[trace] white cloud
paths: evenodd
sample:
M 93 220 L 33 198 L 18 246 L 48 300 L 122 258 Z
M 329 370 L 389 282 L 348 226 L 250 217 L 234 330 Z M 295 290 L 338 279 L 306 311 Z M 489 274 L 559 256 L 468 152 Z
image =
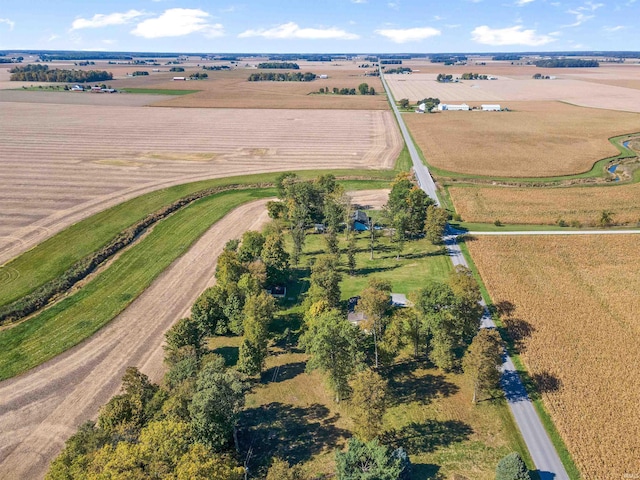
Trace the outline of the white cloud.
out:
M 398 29 L 379 29 L 374 32 L 396 43 L 400 44 L 409 42 L 420 41 L 431 37 L 440 35 L 442 31 L 429 27 L 422 27 L 420 28 Z
M 4 18 L 0 18 L 0 24 L 2 24 L 3 23 L 8 25 L 10 31 L 12 31 L 13 30 L 15 26 L 15 22 L 9 19 Z
M 395 10 L 399 10 L 399 2 L 395 1 L 390 1 L 392 2 L 388 2 L 387 5 L 388 7 Z
M 576 19 L 574 23 L 562 26 L 566 28 L 576 27 L 589 20 L 596 16 L 592 14 L 589 14 L 604 6 L 604 3 L 595 3 L 588 1 L 583 5 L 572 10 L 568 10 L 567 13 L 575 15 Z
M 48 37 L 47 42 L 51 42 L 56 40 L 60 38 L 60 36 L 56 34 L 53 34 Z
M 75 30 L 87 28 L 96 28 L 108 26 L 125 24 L 138 17 L 144 15 L 144 12 L 136 10 L 129 10 L 128 12 L 107 14 L 96 14 L 91 19 L 77 18 L 72 24 L 71 30 Z
M 167 10 L 158 17 L 145 20 L 138 24 L 131 32 L 134 35 L 150 39 L 166 37 L 176 37 L 188 35 L 194 33 L 201 33 L 210 38 L 219 37 L 224 35 L 224 28 L 220 23 L 214 24 L 209 23 L 210 14 L 200 9 L 191 9 L 175 8 Z
M 524 6 L 536 0 L 517 0 L 515 4 L 517 6 Z
M 251 29 L 241 33 L 237 36 L 240 38 L 261 37 L 268 39 L 303 39 L 307 40 L 324 39 L 333 39 L 352 40 L 359 39 L 360 36 L 335 27 L 323 28 L 302 28 L 297 24 L 293 22 L 289 22 L 269 29 Z
M 609 27 L 603 27 L 603 30 L 607 32 L 611 33 L 626 29 L 627 28 L 626 26 L 618 25 L 619 26 Z
M 476 27 L 471 33 L 474 41 L 481 44 L 497 46 L 514 45 L 540 46 L 555 41 L 550 35 L 537 34 L 533 29 L 524 30 L 521 25 L 500 29 L 493 29 L 485 25 Z
M 368 3 L 368 0 L 351 0 L 351 2 L 357 4 L 361 4 Z

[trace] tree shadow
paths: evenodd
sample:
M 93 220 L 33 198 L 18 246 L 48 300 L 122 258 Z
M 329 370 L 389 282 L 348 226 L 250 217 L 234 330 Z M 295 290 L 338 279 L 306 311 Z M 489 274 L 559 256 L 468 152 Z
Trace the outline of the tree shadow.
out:
M 304 373 L 306 366 L 306 362 L 295 362 L 270 368 L 263 372 L 261 376 L 261 384 L 272 383 L 277 383 L 292 379 L 301 374 Z
M 394 402 L 397 404 L 402 404 L 410 402 L 418 402 L 423 404 L 427 404 L 437 397 L 447 397 L 453 395 L 459 390 L 458 386 L 446 380 L 445 376 L 440 374 L 427 374 L 418 376 L 414 372 L 418 366 L 416 361 L 411 361 L 393 365 L 385 370 L 385 375 L 389 380 L 389 389 Z
M 423 423 L 419 423 L 413 422 L 406 426 L 399 429 L 395 429 L 385 432 L 381 437 L 381 442 L 393 448 L 403 447 L 409 455 L 415 455 L 432 452 L 441 447 L 445 447 L 449 445 L 467 440 L 474 430 L 466 423 L 456 420 L 439 421 L 435 420 L 427 420 Z
M 527 346 L 526 341 L 535 331 L 535 327 L 530 323 L 522 319 L 514 318 L 505 318 L 503 322 L 516 350 L 521 353 L 525 351 Z
M 510 402 L 528 401 L 529 397 L 524 384 L 520 377 L 518 371 L 513 370 L 503 372 L 500 381 L 506 399 Z
M 357 276 L 364 276 L 372 274 L 384 272 L 392 270 L 399 268 L 399 264 L 394 266 L 364 268 L 356 269 L 354 273 Z
M 444 478 L 440 473 L 441 466 L 434 464 L 427 464 L 413 463 L 411 467 L 411 478 L 418 480 L 440 480 Z
M 251 450 L 250 471 L 265 471 L 273 457 L 279 457 L 293 464 L 305 462 L 325 449 L 334 449 L 340 440 L 349 436 L 349 432 L 334 425 L 340 419 L 338 414 L 333 415 L 325 405 L 315 404 L 303 408 L 278 402 L 244 410 L 240 416 L 238 434 L 240 454 L 242 458 L 246 458 L 248 452 Z
M 225 365 L 229 367 L 237 365 L 239 358 L 239 347 L 231 346 L 223 346 L 215 349 L 210 352 L 216 354 L 217 354 L 223 357 L 225 362 Z
M 562 386 L 562 381 L 557 377 L 546 371 L 532 375 L 531 379 L 539 393 L 549 393 L 558 391 Z
M 502 316 L 511 317 L 515 311 L 516 307 L 511 301 L 504 300 L 494 304 L 495 312 Z

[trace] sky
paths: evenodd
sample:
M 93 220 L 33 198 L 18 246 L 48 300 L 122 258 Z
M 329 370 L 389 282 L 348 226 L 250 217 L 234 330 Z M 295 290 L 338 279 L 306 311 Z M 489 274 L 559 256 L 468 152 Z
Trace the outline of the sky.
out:
M 277 0 L 102 0 L 0 0 L 0 49 L 80 50 L 157 52 L 232 53 L 416 53 L 615 50 L 640 50 L 640 30 L 636 27 L 640 14 L 640 0 Z

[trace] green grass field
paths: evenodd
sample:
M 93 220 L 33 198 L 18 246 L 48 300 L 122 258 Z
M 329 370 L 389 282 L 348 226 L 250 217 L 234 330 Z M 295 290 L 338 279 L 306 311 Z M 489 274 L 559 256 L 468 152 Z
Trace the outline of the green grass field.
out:
M 19 274 L 9 282 L 4 284 L 0 290 L 0 305 L 5 305 L 14 301 L 60 275 L 76 262 L 107 244 L 122 231 L 142 219 L 147 215 L 188 195 L 205 189 L 233 185 L 272 184 L 278 174 L 261 174 L 210 180 L 186 184 L 155 191 L 130 200 L 85 219 L 59 233 L 4 265 Z M 348 190 L 380 188 L 387 184 L 396 172 L 392 171 L 335 171 L 336 175 L 364 180 L 342 182 Z M 302 178 L 312 178 L 325 172 L 313 171 L 297 172 Z
M 471 403 L 471 387 L 464 376 L 457 374 L 445 374 L 429 365 L 424 358 L 413 359 L 405 351 L 394 365 L 382 368 L 381 373 L 390 380 L 391 405 L 385 417 L 383 440 L 390 445 L 402 445 L 408 452 L 414 467 L 412 478 L 416 480 L 451 478 L 454 473 L 473 480 L 493 479 L 496 465 L 500 458 L 512 451 L 520 451 L 524 458 L 528 456 L 520 435 L 503 400 L 481 402 L 474 408 Z M 267 465 L 272 457 L 278 456 L 292 463 L 300 463 L 312 479 L 334 472 L 334 451 L 343 446 L 352 433 L 351 411 L 348 401 L 336 404 L 320 373 L 305 371 L 307 356 L 296 349 L 289 349 L 275 343 L 267 360 L 267 369 L 248 395 L 246 407 L 240 418 L 240 453 L 245 453 L 249 443 L 253 446 L 252 471 L 256 474 Z M 381 238 L 373 260 L 369 259 L 368 238 L 361 233 L 358 243 L 356 276 L 348 275 L 345 254 L 341 256 L 341 270 L 343 274 L 341 285 L 343 299 L 360 293 L 369 278 L 379 276 L 392 282 L 394 292 L 409 293 L 428 280 L 444 281 L 453 266 L 442 250 L 423 240 L 408 242 L 401 258 L 397 260 L 386 237 Z M 288 303 L 273 327 L 274 334 L 281 334 L 287 327 L 295 333 L 300 327 L 301 302 L 308 283 L 308 262 L 325 251 L 322 235 L 309 234 L 297 274 L 297 283 L 289 286 L 288 297 L 295 297 L 294 305 Z M 231 366 L 237 362 L 240 337 L 214 337 L 208 344 L 215 353 L 222 354 Z M 341 248 L 345 248 L 347 243 L 340 236 Z
M 0 332 L 0 380 L 22 373 L 65 351 L 90 336 L 110 321 L 145 290 L 157 276 L 182 254 L 213 224 L 234 208 L 251 200 L 273 196 L 276 191 L 268 188 L 225 192 L 199 200 L 157 224 L 155 228 L 137 244 L 123 253 L 111 266 L 91 281 L 82 289 L 41 313 L 13 327 Z

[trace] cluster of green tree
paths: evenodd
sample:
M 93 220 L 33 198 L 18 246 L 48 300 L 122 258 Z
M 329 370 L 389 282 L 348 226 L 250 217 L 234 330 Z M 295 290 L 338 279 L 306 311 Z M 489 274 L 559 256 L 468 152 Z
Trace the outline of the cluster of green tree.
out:
M 308 72 L 303 73 L 299 72 L 284 72 L 280 73 L 268 72 L 261 72 L 259 73 L 254 73 L 249 76 L 248 81 L 286 81 L 309 82 L 314 80 L 318 77 L 316 74 Z
M 52 82 L 71 82 L 75 83 L 96 82 L 108 80 L 112 80 L 113 76 L 110 72 L 91 70 L 87 71 L 81 70 L 73 70 L 57 69 L 49 70 L 48 66 L 32 64 L 13 68 L 10 71 L 11 75 L 10 80 L 15 81 Z
M 445 65 L 452 65 L 456 63 L 460 63 L 465 62 L 468 60 L 466 56 L 456 55 L 431 55 L 430 58 L 431 63 L 442 63 Z
M 440 102 L 439 98 L 428 97 L 418 101 L 416 105 L 420 106 L 423 102 L 425 105 L 425 111 L 427 112 L 431 112 L 433 108 L 437 107 L 441 102 Z
M 328 87 L 321 87 L 318 91 L 318 93 L 323 94 L 327 94 L 331 93 L 335 95 L 356 95 L 358 91 L 354 88 L 342 88 L 340 89 L 335 86 L 332 90 Z M 374 92 L 373 94 L 375 94 L 375 90 Z
M 189 79 L 194 80 L 203 80 L 208 78 L 208 74 L 207 73 L 198 72 L 191 74 L 189 77 Z
M 136 77 L 137 76 L 148 76 L 149 74 L 149 72 L 147 71 L 134 71 L 132 74 L 132 76 Z
M 473 73 L 463 73 L 461 77 L 462 80 L 487 80 L 488 76 L 483 74 Z
M 413 58 L 423 58 L 427 56 L 424 54 L 379 54 L 377 57 L 382 60 L 387 59 L 405 60 L 409 60 Z
M 300 66 L 296 63 L 290 62 L 263 62 L 258 64 L 258 69 L 288 69 L 299 70 Z
M 185 70 L 185 68 L 183 67 L 173 67 L 168 71 L 173 72 L 184 72 Z
M 203 70 L 213 71 L 230 70 L 230 67 L 227 65 L 216 65 L 214 66 L 202 66 Z
M 533 63 L 536 67 L 551 68 L 574 68 L 595 67 L 599 67 L 599 62 L 596 60 L 590 60 L 570 58 L 554 58 L 550 59 L 537 60 Z
M 268 202 L 267 207 L 270 218 L 282 221 L 287 225 L 292 238 L 293 247 L 291 257 L 293 264 L 297 266 L 305 243 L 305 231 L 308 226 L 321 224 L 326 230 L 326 237 L 330 252 L 334 255 L 338 253 L 337 233 L 343 224 L 348 224 L 351 206 L 349 198 L 345 193 L 343 187 L 338 185 L 333 175 L 323 175 L 312 181 L 303 181 L 296 174 L 286 173 L 278 177 L 276 184 L 279 200 Z
M 366 56 L 364 60 L 368 62 L 374 62 L 374 63 L 379 61 L 378 57 L 374 56 Z
M 134 59 L 129 55 L 125 55 L 102 52 L 89 52 L 85 53 L 79 52 L 70 52 L 68 53 L 44 53 L 39 55 L 39 60 L 42 62 L 63 61 L 76 60 L 121 60 L 125 61 Z
M 15 63 L 12 58 L 0 58 L 0 64 L 6 64 Z
M 362 95 L 375 95 L 376 93 L 374 88 L 369 86 L 367 83 L 360 83 L 358 87 L 358 92 Z
M 437 75 L 437 82 L 441 82 L 444 83 L 449 82 L 453 80 L 453 75 L 449 74 L 443 74 L 441 73 Z
M 382 65 L 396 65 L 401 64 L 404 62 L 402 60 L 396 59 L 385 59 L 378 62 Z
M 397 68 L 396 68 L 385 70 L 385 73 L 390 74 L 398 74 L 411 73 L 412 69 L 408 67 L 399 67 Z
M 549 75 L 545 75 L 538 73 L 537 73 L 532 76 L 533 79 L 547 79 L 547 80 L 551 78 Z
M 502 54 L 498 55 L 494 55 L 491 60 L 498 61 L 518 61 L 522 59 L 522 56 L 517 54 Z
M 74 65 L 79 66 L 90 66 L 95 65 L 95 62 L 93 61 L 82 61 L 78 62 L 74 62 Z

